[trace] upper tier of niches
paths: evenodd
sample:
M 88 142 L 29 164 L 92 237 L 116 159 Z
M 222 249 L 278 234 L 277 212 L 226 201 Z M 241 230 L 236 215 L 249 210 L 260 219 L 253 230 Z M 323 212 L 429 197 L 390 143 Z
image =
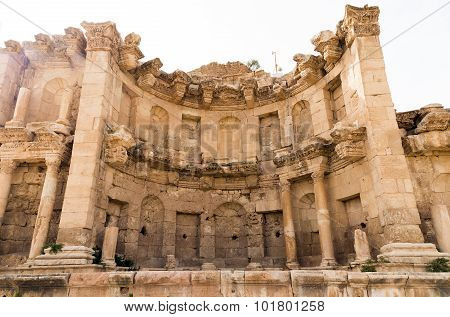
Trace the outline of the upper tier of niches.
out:
M 378 7 L 367 7 L 359 8 L 346 5 L 344 19 L 337 24 L 336 33 L 328 30 L 318 33 L 311 41 L 318 55 L 296 54 L 293 58 L 297 64 L 293 71 L 279 77 L 274 77 L 263 71 L 252 71 L 245 65 L 239 62 L 232 62 L 225 64 L 211 63 L 189 72 L 179 70 L 169 73 L 162 70 L 163 62 L 157 57 L 142 63 L 144 56 L 139 47 L 141 39 L 139 35 L 132 33 L 122 39 L 113 22 L 93 23 L 84 22 L 81 24 L 86 31 L 85 35 L 77 28 L 68 28 L 65 35 L 48 36 L 43 34 L 36 35 L 36 42 L 24 42 L 24 51 L 29 59 L 48 59 L 75 60 L 74 56 L 85 56 L 87 51 L 109 51 L 121 70 L 143 90 L 160 98 L 189 107 L 214 110 L 235 110 L 252 108 L 272 103 L 295 95 L 311 86 L 332 70 L 343 54 L 357 36 L 379 35 L 379 26 L 378 21 L 379 11 Z M 19 49 L 13 41 L 7 41 L 7 47 Z

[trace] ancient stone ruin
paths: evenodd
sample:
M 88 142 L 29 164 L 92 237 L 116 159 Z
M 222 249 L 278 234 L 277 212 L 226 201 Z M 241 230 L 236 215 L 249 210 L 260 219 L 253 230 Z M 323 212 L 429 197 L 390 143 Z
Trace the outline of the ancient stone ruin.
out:
M 113 22 L 81 24 L 85 32 L 69 26 L 63 35 L 38 34 L 32 42 L 7 41 L 0 51 L 0 294 L 11 295 L 18 287 L 23 294 L 72 296 L 93 295 L 151 295 L 272 296 L 372 296 L 387 295 L 410 296 L 449 296 L 450 290 L 449 273 L 426 273 L 426 265 L 438 258 L 450 258 L 450 110 L 434 103 L 414 111 L 396 113 L 385 74 L 385 65 L 379 39 L 378 7 L 347 7 L 335 31 L 325 30 L 313 37 L 311 54 L 294 54 L 295 70 L 276 78 L 263 71 L 253 71 L 241 62 L 211 63 L 189 72 L 164 72 L 162 60 L 149 53 L 146 60 L 139 47 L 141 36 L 132 33 L 122 38 Z M 377 273 L 364 273 L 363 264 L 371 258 Z

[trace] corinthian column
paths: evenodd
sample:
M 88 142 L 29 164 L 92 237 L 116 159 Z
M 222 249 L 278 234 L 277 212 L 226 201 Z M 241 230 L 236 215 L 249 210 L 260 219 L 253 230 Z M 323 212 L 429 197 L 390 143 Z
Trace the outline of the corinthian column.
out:
M 313 172 L 311 176 L 314 184 L 315 202 L 317 214 L 317 218 L 319 230 L 319 237 L 322 255 L 321 266 L 329 266 L 336 265 L 333 246 L 331 231 L 331 225 L 330 218 L 327 201 L 327 197 L 325 188 L 324 177 L 324 170 L 318 170 L 320 171 Z
M 55 201 L 58 176 L 58 171 L 61 161 L 60 157 L 50 157 L 46 159 L 46 163 L 47 169 L 37 216 L 29 255 L 29 259 L 33 259 L 41 253 L 43 247 L 47 240 L 50 224 L 51 217 Z
M 10 160 L 1 160 L 0 165 L 0 226 L 2 225 L 5 212 L 7 205 L 11 186 L 12 176 L 13 172 L 17 165 L 16 161 Z
M 299 266 L 297 258 L 297 250 L 295 234 L 294 226 L 293 221 L 293 217 L 291 197 L 291 185 L 289 181 L 285 180 L 280 182 L 280 187 L 281 193 L 280 193 L 283 212 L 283 221 L 285 242 L 286 262 L 286 266 L 290 269 L 298 269 Z

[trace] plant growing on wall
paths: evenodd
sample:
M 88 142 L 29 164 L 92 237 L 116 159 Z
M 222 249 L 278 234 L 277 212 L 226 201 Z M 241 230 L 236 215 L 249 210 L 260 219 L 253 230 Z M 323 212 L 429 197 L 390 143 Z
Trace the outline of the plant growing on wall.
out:
M 432 261 L 426 266 L 426 271 L 429 272 L 450 272 L 449 260 L 445 258 L 437 258 Z
M 376 272 L 375 262 L 376 264 L 376 262 L 370 259 L 365 262 L 365 263 L 361 265 L 361 272 Z
M 55 254 L 61 251 L 63 247 L 63 244 L 59 243 L 49 242 L 51 243 L 46 243 L 43 248 L 42 253 L 44 253 L 44 250 L 49 248 L 51 254 Z

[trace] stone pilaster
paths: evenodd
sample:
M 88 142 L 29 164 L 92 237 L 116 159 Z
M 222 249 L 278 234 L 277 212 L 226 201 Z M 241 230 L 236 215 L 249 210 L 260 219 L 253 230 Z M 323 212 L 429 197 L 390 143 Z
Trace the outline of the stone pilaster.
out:
M 12 160 L 0 160 L 0 185 L 1 183 L 0 190 L 0 226 L 2 225 L 5 212 L 7 205 L 10 192 L 12 177 L 14 171 L 17 166 L 16 162 Z
M 92 257 L 91 242 L 98 188 L 99 170 L 106 121 L 114 100 L 112 85 L 115 81 L 113 68 L 119 67 L 116 64 L 120 39 L 114 23 L 107 22 L 103 23 L 81 23 L 87 31 L 87 54 L 81 93 L 78 116 L 69 173 L 60 222 L 57 241 L 65 246 L 62 251 L 68 252 L 63 261 L 58 260 L 58 264 L 87 264 L 92 263 Z M 82 258 L 82 262 L 71 258 L 72 254 L 78 258 Z
M 47 169 L 44 182 L 37 216 L 29 255 L 29 259 L 33 259 L 41 253 L 43 247 L 47 241 L 51 218 L 55 202 L 58 177 L 58 170 L 62 160 L 58 157 L 50 157 L 46 159 L 46 163 Z
M 291 269 L 297 269 L 299 266 L 297 258 L 297 247 L 296 242 L 295 231 L 293 221 L 293 214 L 291 192 L 291 185 L 289 181 L 285 180 L 280 182 L 280 191 L 281 201 L 283 213 L 283 221 L 285 242 L 286 258 L 286 266 Z
M 327 198 L 324 179 L 324 170 L 319 170 L 314 172 L 313 172 L 311 176 L 313 180 L 314 185 L 315 203 L 316 208 L 318 225 L 319 229 L 319 237 L 322 255 L 321 266 L 331 266 L 336 265 L 331 229 L 331 221 L 328 207 Z

